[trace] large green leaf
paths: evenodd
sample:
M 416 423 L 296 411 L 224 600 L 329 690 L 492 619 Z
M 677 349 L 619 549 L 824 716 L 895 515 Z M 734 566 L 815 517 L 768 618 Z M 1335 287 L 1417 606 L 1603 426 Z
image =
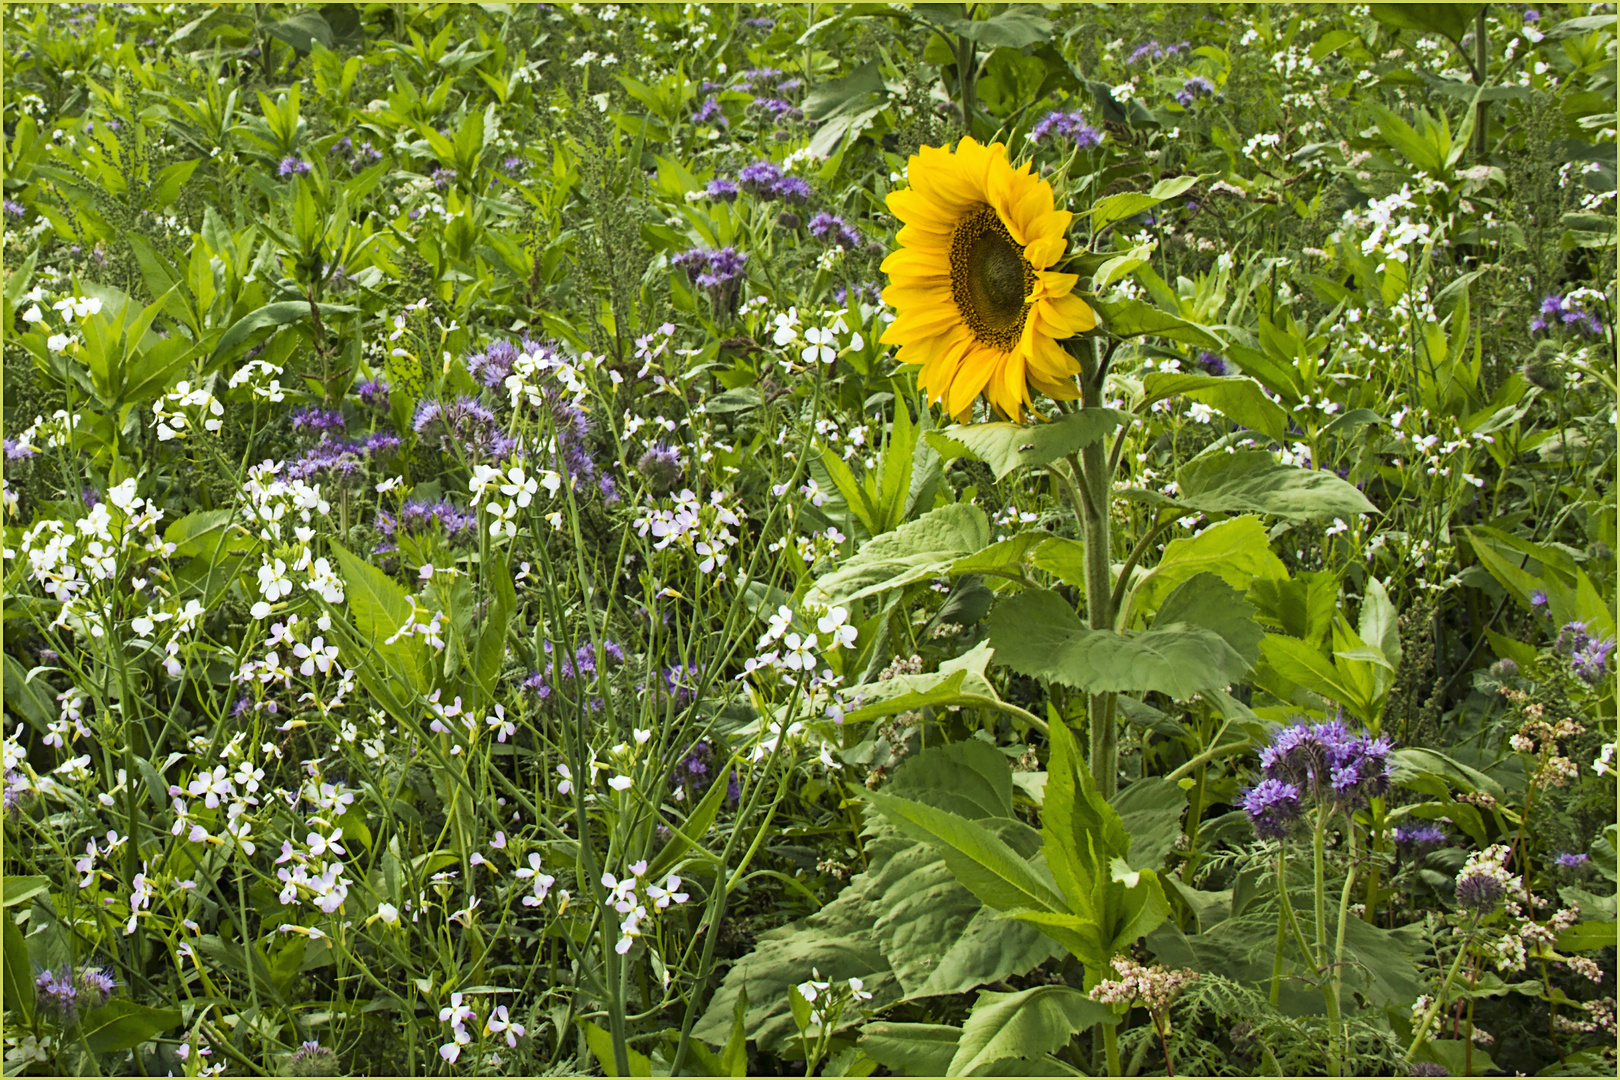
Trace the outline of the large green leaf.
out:
M 836 571 L 819 579 L 805 596 L 809 605 L 830 607 L 941 575 L 958 559 L 990 544 L 989 522 L 983 510 L 973 505 L 953 503 L 935 510 L 888 533 L 870 539 Z
M 1157 372 L 1144 378 L 1144 405 L 1178 395 L 1208 405 L 1242 426 L 1258 432 L 1279 443 L 1285 442 L 1289 414 L 1267 396 L 1259 383 L 1247 377 L 1237 376 L 1224 377 L 1194 372 Z
M 1251 640 L 1257 645 L 1259 631 L 1248 618 L 1235 592 L 1212 576 L 1198 589 L 1220 587 L 1234 608 L 1223 612 L 1219 603 L 1194 602 L 1191 592 L 1167 617 L 1168 598 L 1151 630 L 1128 634 L 1083 628 L 1071 607 L 1054 593 L 1031 588 L 1000 602 L 990 615 L 990 642 L 998 660 L 1024 675 L 1051 680 L 1090 693 L 1113 692 L 1138 693 L 1156 691 L 1184 701 L 1204 689 L 1225 687 L 1241 679 L 1252 662 L 1246 651 Z
M 1039 424 L 990 423 L 960 425 L 927 433 L 926 437 L 946 459 L 966 456 L 988 463 L 999 480 L 1020 467 L 1045 465 L 1106 437 L 1122 424 L 1129 422 L 1130 415 L 1119 410 L 1089 407 Z
M 863 1026 L 858 1048 L 870 1058 L 886 1068 L 904 1075 L 919 1076 L 945 1076 L 958 1047 L 963 1030 L 949 1025 L 879 1021 Z
M 1377 510 L 1358 489 L 1327 470 L 1307 470 L 1281 464 L 1265 450 L 1248 450 L 1229 453 L 1209 452 L 1184 465 L 1178 473 L 1179 501 L 1188 506 L 1209 513 L 1255 512 L 1296 519 L 1347 517 Z
M 932 747 L 910 758 L 886 788 L 889 793 L 915 799 L 943 809 L 948 809 L 974 820 L 1011 817 L 1013 812 L 1011 769 L 1006 756 L 990 744 L 974 739 Z
M 181 1024 L 182 1018 L 179 1009 L 158 1009 L 121 997 L 110 1000 L 105 1006 L 90 1011 L 82 1018 L 79 1034 L 93 1053 L 104 1054 L 131 1049 Z
M 1473 27 L 1476 14 L 1487 6 L 1483 4 L 1433 4 L 1377 3 L 1368 7 L 1375 19 L 1391 27 L 1423 33 L 1438 33 L 1458 43 Z
M 944 1075 L 965 1076 L 997 1060 L 1009 1058 L 1021 1059 L 1039 1056 L 1064 1046 L 1073 1035 L 1099 1023 L 1117 1023 L 1110 1007 L 1090 1000 L 1084 993 L 1069 986 L 1044 985 L 1009 994 L 983 990 L 963 1026 L 957 1049 Z
M 847 76 L 816 87 L 806 96 L 804 107 L 806 117 L 819 125 L 812 139 L 810 150 L 816 157 L 824 158 L 833 156 L 846 139 L 855 139 L 887 104 L 888 91 L 876 59 L 864 63 Z
M 20 1014 L 22 1025 L 32 1025 L 35 1005 L 35 987 L 28 949 L 22 933 L 9 912 L 0 911 L 0 919 L 3 923 L 3 938 L 0 942 L 3 952 L 0 963 L 3 967 L 3 981 L 0 985 L 0 997 L 6 1009 L 14 1009 Z
M 1127 860 L 1131 868 L 1158 870 L 1182 833 L 1182 820 L 1186 810 L 1186 793 L 1177 782 L 1162 776 L 1140 778 L 1118 793 L 1110 802 L 1119 815 L 1124 829 L 1131 839 Z
M 357 656 L 357 666 L 381 664 L 380 676 L 388 680 L 404 673 L 418 693 L 426 690 L 427 680 L 421 657 L 421 649 L 414 636 L 396 637 L 399 630 L 413 619 L 415 608 L 412 600 L 402 587 L 380 569 L 359 558 L 333 540 L 328 542 L 337 558 L 351 615 L 362 647 L 372 649 L 374 656 Z
M 1062 900 L 1033 868 L 1029 862 L 988 826 L 916 800 L 902 798 L 880 791 L 869 791 L 864 796 L 901 831 L 937 846 L 959 881 L 985 903 L 1000 910 L 1019 908 L 1056 912 L 1066 910 Z
M 48 894 L 51 880 L 45 876 L 35 876 L 6 876 L 3 882 L 3 902 L 0 902 L 0 907 L 8 908 L 22 903 L 42 894 Z
M 1202 572 L 1212 572 L 1238 591 L 1246 591 L 1256 578 L 1287 580 L 1287 570 L 1272 552 L 1266 532 L 1256 516 L 1246 515 L 1216 523 L 1192 537 L 1176 539 L 1168 544 L 1159 562 L 1135 587 L 1132 603 L 1133 612 L 1152 613 L 1175 586 Z

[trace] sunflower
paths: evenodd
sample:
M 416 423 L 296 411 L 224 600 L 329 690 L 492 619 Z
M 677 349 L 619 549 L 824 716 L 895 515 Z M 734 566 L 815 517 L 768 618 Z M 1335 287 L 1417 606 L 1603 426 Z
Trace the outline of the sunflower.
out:
M 901 362 L 922 365 L 918 382 L 930 401 L 943 402 L 948 413 L 965 422 L 980 393 L 1003 414 L 1020 421 L 1025 407 L 1034 412 L 1030 387 L 1057 399 L 1076 399 L 1078 363 L 1057 341 L 1093 328 L 1097 319 L 1089 306 L 1072 292 L 1078 275 L 1048 271 L 1064 254 L 1071 212 L 1056 210 L 1051 185 L 1034 174 L 1028 162 L 1015 170 L 1002 143 L 984 146 L 965 136 L 954 150 L 924 146 L 908 163 L 909 189 L 889 193 L 886 204 L 904 224 L 898 236 L 901 245 L 880 267 L 891 276 L 883 297 L 898 313 L 880 340 L 898 347 Z

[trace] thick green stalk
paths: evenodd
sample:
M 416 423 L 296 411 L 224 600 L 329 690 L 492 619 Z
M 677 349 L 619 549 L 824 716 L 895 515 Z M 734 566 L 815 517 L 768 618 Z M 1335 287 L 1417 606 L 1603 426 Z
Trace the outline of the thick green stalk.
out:
M 1084 561 L 1088 620 L 1091 630 L 1114 630 L 1113 584 L 1111 579 L 1109 506 L 1112 486 L 1106 447 L 1100 439 L 1082 448 L 1077 459 L 1076 481 L 1081 493 L 1080 507 L 1085 543 Z M 1114 712 L 1116 696 L 1112 693 L 1095 693 L 1088 695 L 1088 715 L 1090 726 L 1090 768 L 1101 797 L 1111 799 L 1116 791 L 1117 763 L 1117 735 Z M 1105 361 L 1094 352 L 1090 359 L 1081 354 L 1082 372 L 1081 378 L 1082 400 L 1084 408 L 1102 408 L 1102 385 Z

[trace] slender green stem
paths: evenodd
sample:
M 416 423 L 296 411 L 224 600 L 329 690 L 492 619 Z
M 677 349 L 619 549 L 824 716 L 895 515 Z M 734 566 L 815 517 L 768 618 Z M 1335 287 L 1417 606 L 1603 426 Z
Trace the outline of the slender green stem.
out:
M 1405 1054 L 1409 1060 L 1425 1037 L 1444 1004 L 1450 986 L 1454 980 L 1468 952 L 1468 947 L 1475 927 L 1477 927 L 1478 917 L 1477 913 L 1453 963 L 1434 1000 L 1429 1005 L 1414 1032 Z
M 1334 1007 L 1338 1008 L 1343 999 L 1342 988 L 1342 975 L 1344 964 L 1345 941 L 1351 896 L 1355 880 L 1356 852 L 1356 832 L 1353 820 L 1349 821 L 1347 829 L 1350 863 L 1342 890 L 1338 915 L 1333 966 L 1330 982 Z M 1330 1050 L 1341 1065 L 1349 1051 L 1342 1027 L 1339 1032 L 1339 1042 Z
M 1108 1074 L 1111 1078 L 1122 1076 L 1121 1072 L 1116 1029 L 1117 1025 L 1104 1023 L 1102 1027 Z
M 1283 952 L 1286 939 L 1288 920 L 1290 913 L 1287 902 L 1286 858 L 1286 845 L 1280 845 L 1277 862 L 1277 884 L 1282 903 L 1279 910 L 1272 978 L 1269 997 L 1270 1002 L 1274 1007 L 1280 1002 L 1280 988 L 1284 959 Z
M 1330 807 L 1325 803 L 1319 810 L 1313 836 L 1314 904 L 1316 927 L 1317 955 L 1325 961 L 1328 955 L 1325 891 L 1325 833 L 1330 814 Z M 1337 989 L 1333 978 L 1323 979 L 1321 987 L 1327 1010 L 1329 1030 L 1328 1076 L 1342 1076 L 1340 1053 L 1342 1029 Z M 1317 970 L 1318 978 L 1323 973 L 1318 963 Z

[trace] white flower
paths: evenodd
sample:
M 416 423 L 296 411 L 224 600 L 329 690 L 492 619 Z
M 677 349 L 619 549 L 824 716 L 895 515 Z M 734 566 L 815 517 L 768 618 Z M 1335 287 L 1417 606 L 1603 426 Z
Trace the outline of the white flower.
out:
M 812 672 L 816 665 L 816 659 L 812 651 L 818 642 L 815 634 L 801 637 L 798 633 L 787 634 L 784 643 L 787 651 L 783 662 L 790 670 Z
M 836 357 L 837 353 L 835 348 L 836 338 L 831 330 L 811 327 L 805 331 L 805 339 L 810 343 L 801 351 L 801 357 L 807 362 L 813 363 L 818 360 L 831 363 Z
M 398 925 L 400 921 L 398 909 L 390 903 L 383 902 L 379 904 L 376 915 L 384 923 L 391 926 Z
M 846 648 L 853 648 L 859 633 L 854 626 L 848 624 L 848 609 L 842 606 L 836 606 L 818 621 L 818 630 L 831 636 L 829 647 L 833 649 Z
M 495 1007 L 494 1014 L 486 1021 L 486 1034 L 499 1035 L 504 1033 L 509 1048 L 515 1048 L 518 1037 L 526 1035 L 526 1028 L 521 1024 L 509 1020 L 508 1008 L 504 1005 Z
M 528 507 L 539 488 L 538 481 L 531 477 L 527 477 L 521 467 L 514 466 L 508 471 L 507 476 L 510 482 L 499 486 L 504 495 L 514 498 L 518 507 Z
M 618 791 L 624 791 L 629 789 L 633 784 L 632 778 L 622 774 L 618 774 L 609 779 L 609 786 Z
M 790 307 L 789 311 L 775 316 L 774 323 L 777 328 L 774 333 L 773 339 L 778 346 L 785 346 L 797 340 L 799 336 L 798 329 L 800 321 L 796 309 Z
M 566 763 L 557 765 L 557 772 L 564 778 L 558 785 L 559 794 L 566 795 L 571 793 L 573 789 L 573 779 L 571 771 Z

